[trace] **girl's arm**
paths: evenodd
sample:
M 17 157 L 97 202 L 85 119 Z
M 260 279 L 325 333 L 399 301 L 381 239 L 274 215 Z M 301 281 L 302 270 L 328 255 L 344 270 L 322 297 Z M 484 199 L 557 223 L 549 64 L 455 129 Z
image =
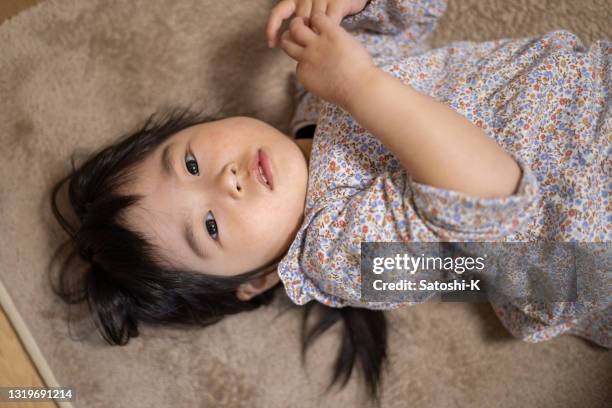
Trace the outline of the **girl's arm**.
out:
M 405 169 L 415 181 L 436 187 L 462 192 L 470 195 L 487 198 L 508 196 L 515 192 L 521 176 L 521 169 L 512 157 L 501 148 L 478 127 L 446 105 L 420 92 L 379 68 L 373 66 L 367 75 L 363 76 L 342 106 L 356 121 L 379 139 L 400 161 Z
M 304 19 L 297 17 L 292 20 L 287 31 L 281 36 L 281 43 L 284 51 L 298 62 L 296 69 L 297 79 L 311 92 L 321 98 L 338 105 L 350 113 L 353 118 L 381 141 L 400 161 L 405 169 L 414 180 L 427 185 L 483 198 L 505 197 L 514 193 L 521 178 L 521 167 L 479 128 L 449 107 L 418 91 L 377 67 L 365 48 L 353 37 L 323 13 L 315 12 L 311 17 L 312 29 L 304 24 Z

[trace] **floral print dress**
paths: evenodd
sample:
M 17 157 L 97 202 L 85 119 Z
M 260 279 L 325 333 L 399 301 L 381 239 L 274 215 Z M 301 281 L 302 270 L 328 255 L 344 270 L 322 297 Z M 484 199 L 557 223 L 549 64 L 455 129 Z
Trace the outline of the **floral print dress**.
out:
M 332 307 L 348 306 L 387 310 L 414 303 L 398 304 L 360 301 L 360 242 L 382 242 L 531 242 L 545 240 L 572 242 L 612 242 L 611 157 L 612 122 L 609 96 L 612 76 L 612 42 L 596 41 L 587 49 L 576 35 L 562 29 L 536 37 L 475 42 L 461 41 L 433 50 L 424 42 L 447 7 L 444 0 L 371 0 L 361 12 L 346 18 L 340 23 L 365 45 L 379 68 L 455 110 L 480 128 L 516 160 L 523 172 L 516 193 L 505 198 L 480 198 L 415 182 L 389 150 L 339 106 L 323 101 L 297 84 L 297 106 L 291 125 L 293 137 L 303 126 L 315 124 L 304 220 L 285 257 L 279 262 L 278 273 L 291 300 L 298 305 L 314 300 Z M 564 333 L 580 335 L 608 348 L 612 346 L 612 288 L 604 302 L 504 303 L 491 305 L 506 328 L 515 336 L 530 343 L 546 340 Z

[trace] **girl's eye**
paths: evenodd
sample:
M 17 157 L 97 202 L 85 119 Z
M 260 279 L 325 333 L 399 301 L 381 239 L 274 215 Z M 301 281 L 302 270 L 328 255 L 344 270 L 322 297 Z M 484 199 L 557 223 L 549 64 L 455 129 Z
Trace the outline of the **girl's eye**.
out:
M 187 153 L 185 157 L 185 161 L 188 172 L 193 175 L 199 175 L 199 170 L 197 162 L 194 157 L 191 153 Z
M 218 240 L 218 231 L 216 222 L 213 216 L 211 211 L 209 211 L 207 215 L 206 221 L 205 223 L 207 230 L 209 234 L 214 240 Z

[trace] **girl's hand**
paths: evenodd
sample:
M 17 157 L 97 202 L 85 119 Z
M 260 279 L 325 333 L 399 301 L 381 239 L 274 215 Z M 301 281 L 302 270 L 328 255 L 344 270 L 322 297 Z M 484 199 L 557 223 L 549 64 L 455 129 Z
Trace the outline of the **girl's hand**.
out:
M 327 15 L 335 24 L 339 25 L 343 18 L 349 15 L 357 14 L 364 9 L 369 0 L 282 0 L 271 10 L 266 30 L 268 41 L 268 46 L 272 48 L 276 47 L 278 31 L 283 21 L 291 16 L 295 13 L 297 17 L 304 17 L 306 20 L 306 25 L 310 26 L 310 17 L 315 11 L 319 11 Z
M 309 91 L 323 99 L 343 107 L 347 106 L 353 95 L 367 84 L 367 79 L 376 68 L 368 52 L 361 43 L 343 28 L 319 10 L 313 12 L 310 19 L 313 29 L 306 26 L 303 17 L 296 17 L 291 20 L 288 30 L 281 35 L 281 47 L 289 56 L 298 62 L 296 70 L 297 79 Z

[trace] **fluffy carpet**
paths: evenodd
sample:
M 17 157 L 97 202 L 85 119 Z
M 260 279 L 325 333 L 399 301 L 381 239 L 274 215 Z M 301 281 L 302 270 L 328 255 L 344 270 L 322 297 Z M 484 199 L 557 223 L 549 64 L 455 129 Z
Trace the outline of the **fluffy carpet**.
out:
M 0 25 L 0 142 L 3 148 L 0 163 L 0 279 L 7 292 L 0 291 L 2 303 L 48 384 L 71 386 L 78 390 L 74 406 L 91 408 L 173 406 L 230 407 L 357 407 L 365 404 L 359 375 L 341 392 L 321 395 L 329 378 L 332 359 L 337 350 L 338 327 L 325 334 L 308 355 L 306 371 L 300 366 L 299 345 L 300 310 L 290 306 L 282 291 L 273 304 L 254 312 L 235 316 L 204 330 L 141 326 L 141 335 L 124 347 L 108 347 L 95 332 L 68 333 L 66 306 L 52 294 L 46 275 L 51 253 L 66 237 L 51 216 L 48 193 L 51 185 L 68 171 L 71 152 L 87 153 L 113 140 L 160 107 L 189 105 L 211 112 L 222 106 L 226 115 L 252 115 L 286 132 L 293 109 L 291 73 L 295 63 L 279 50 L 268 50 L 264 33 L 267 17 L 275 1 L 147 0 L 47 0 Z M 442 304 L 409 307 L 389 314 L 392 327 L 390 338 L 391 366 L 386 379 L 382 407 L 517 407 L 609 407 L 612 378 L 612 354 L 569 335 L 541 344 L 527 344 L 509 337 L 487 304 Z M 461 39 L 481 40 L 538 34 L 563 27 L 579 35 L 587 43 L 599 39 L 610 39 L 611 27 L 608 1 L 454 0 L 433 39 L 434 46 Z

